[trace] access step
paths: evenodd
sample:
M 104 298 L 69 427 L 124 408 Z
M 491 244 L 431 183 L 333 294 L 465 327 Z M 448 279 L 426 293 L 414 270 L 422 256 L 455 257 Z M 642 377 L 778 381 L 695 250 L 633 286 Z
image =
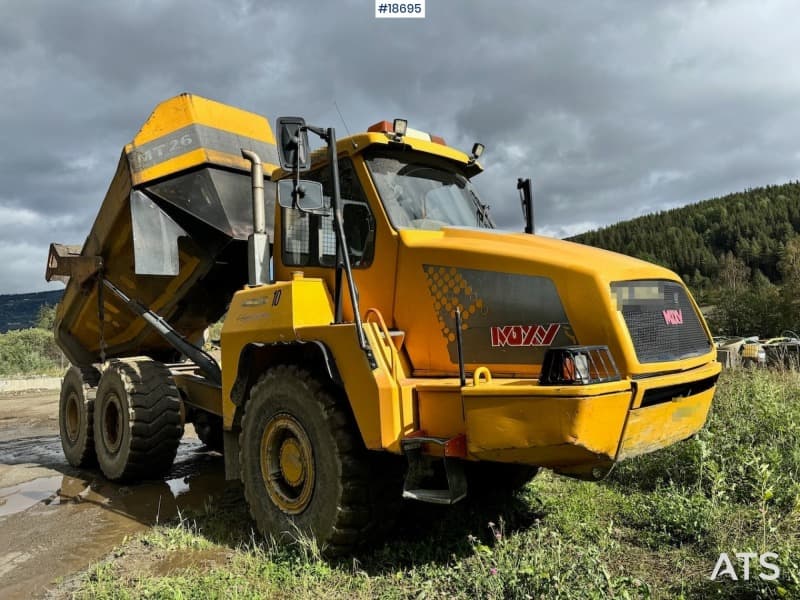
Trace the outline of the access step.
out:
M 401 440 L 401 447 L 409 462 L 408 471 L 404 482 L 403 497 L 424 502 L 446 505 L 455 504 L 467 495 L 467 484 L 463 461 L 459 460 L 466 455 L 466 439 L 463 434 L 452 438 L 441 438 L 426 436 L 422 431 L 412 433 L 408 438 Z M 424 444 L 434 444 L 443 447 L 442 457 L 437 457 L 423 454 Z M 434 462 L 442 460 L 442 469 L 436 470 Z

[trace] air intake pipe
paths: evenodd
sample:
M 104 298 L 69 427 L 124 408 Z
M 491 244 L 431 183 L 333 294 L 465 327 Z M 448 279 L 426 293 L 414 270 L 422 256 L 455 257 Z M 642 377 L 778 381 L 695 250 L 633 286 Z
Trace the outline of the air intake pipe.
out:
M 253 212 L 253 232 L 248 238 L 248 260 L 249 286 L 262 285 L 269 282 L 269 267 L 270 255 L 269 240 L 266 231 L 266 222 L 264 192 L 264 178 L 262 162 L 259 156 L 253 151 L 242 149 L 242 156 L 251 163 L 252 194 Z

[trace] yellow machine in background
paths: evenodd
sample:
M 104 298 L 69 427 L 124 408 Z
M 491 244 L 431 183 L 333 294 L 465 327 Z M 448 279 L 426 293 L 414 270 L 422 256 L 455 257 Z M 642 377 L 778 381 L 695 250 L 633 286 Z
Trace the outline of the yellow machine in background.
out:
M 242 479 L 251 513 L 263 533 L 310 532 L 332 552 L 343 552 L 371 536 L 400 497 L 440 503 L 456 503 L 477 484 L 510 490 L 527 482 L 539 466 L 584 479 L 601 479 L 617 461 L 672 444 L 697 432 L 705 422 L 720 368 L 707 326 L 686 287 L 672 271 L 621 255 L 548 238 L 497 230 L 469 180 L 481 172 L 479 143 L 469 155 L 447 146 L 441 138 L 409 129 L 404 121 L 382 122 L 337 143 L 333 129 L 316 128 L 297 118 L 278 119 L 277 141 L 264 117 L 184 94 L 160 104 L 126 151 L 84 247 L 51 246 L 47 277 L 70 277 L 56 320 L 56 338 L 74 365 L 63 381 L 60 414 L 62 445 L 72 465 L 86 465 L 96 457 L 105 475 L 115 480 L 149 477 L 169 471 L 185 420 L 192 421 L 205 443 L 224 450 L 227 477 Z M 221 366 L 201 348 L 202 330 L 226 313 L 221 339 Z M 308 133 L 320 135 L 326 147 L 309 155 Z

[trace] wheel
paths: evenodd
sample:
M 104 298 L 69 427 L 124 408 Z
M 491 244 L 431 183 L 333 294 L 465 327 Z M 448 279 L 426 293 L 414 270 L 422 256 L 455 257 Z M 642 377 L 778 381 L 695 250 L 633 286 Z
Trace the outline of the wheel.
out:
M 392 498 L 399 504 L 401 496 L 401 479 L 393 476 L 397 471 L 385 461 L 394 458 L 367 451 L 363 445 L 345 400 L 338 401 L 307 372 L 292 366 L 278 366 L 265 373 L 252 389 L 245 408 L 240 436 L 240 465 L 245 494 L 251 514 L 262 534 L 290 540 L 300 534 L 313 536 L 327 556 L 345 553 L 373 537 L 388 520 L 381 509 L 392 506 Z
M 150 478 L 160 478 L 168 472 L 174 460 L 183 430 L 181 418 L 179 393 L 166 366 L 148 358 L 109 360 L 102 374 L 96 395 L 94 417 L 94 434 L 96 455 L 103 474 L 109 479 L 116 481 Z
M 198 437 L 204 445 L 211 449 L 219 452 L 223 452 L 224 445 L 223 440 L 223 425 L 221 417 L 201 410 L 195 410 L 193 424 Z
M 75 467 L 86 467 L 96 465 L 96 458 L 93 439 L 93 424 L 94 388 L 91 384 L 94 380 L 88 371 L 86 377 L 78 367 L 71 366 L 65 374 L 62 380 L 59 405 L 59 424 L 60 436 L 63 450 L 69 464 Z
M 468 488 L 468 496 L 485 497 L 496 494 L 512 494 L 520 490 L 538 474 L 538 467 L 511 463 L 484 462 L 470 462 L 465 464 Z

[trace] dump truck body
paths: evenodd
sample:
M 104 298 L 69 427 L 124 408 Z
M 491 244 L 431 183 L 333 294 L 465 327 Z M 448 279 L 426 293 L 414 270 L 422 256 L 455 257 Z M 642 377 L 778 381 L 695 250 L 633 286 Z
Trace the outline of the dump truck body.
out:
M 133 298 L 152 309 L 189 339 L 198 340 L 205 329 L 223 315 L 233 293 L 247 282 L 247 237 L 252 231 L 249 164 L 241 157 L 241 147 L 258 150 L 266 161 L 275 161 L 274 139 L 268 121 L 261 116 L 185 93 L 158 106 L 134 139 L 123 152 L 111 184 L 79 255 L 102 259 L 102 274 Z M 145 355 L 167 359 L 175 356 L 174 349 L 115 297 L 94 284 L 95 269 L 82 277 L 71 277 L 58 307 L 55 324 L 56 339 L 72 363 L 84 367 L 106 358 Z M 102 336 L 98 314 L 98 293 L 103 294 L 104 314 Z M 274 188 L 267 213 L 270 219 L 274 216 Z

